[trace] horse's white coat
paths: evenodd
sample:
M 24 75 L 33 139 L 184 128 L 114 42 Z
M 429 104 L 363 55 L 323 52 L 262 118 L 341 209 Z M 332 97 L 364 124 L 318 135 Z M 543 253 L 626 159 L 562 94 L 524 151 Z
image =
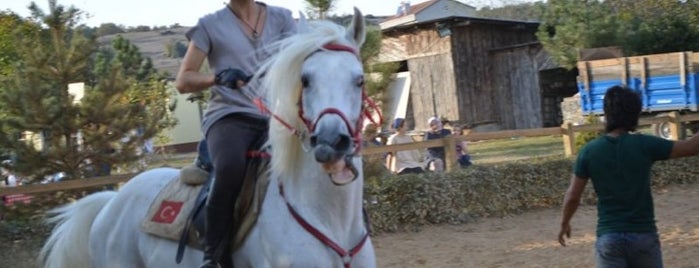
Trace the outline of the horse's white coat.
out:
M 233 254 L 236 267 L 343 267 L 341 256 L 302 228 L 293 218 L 280 194 L 278 184 L 283 183 L 288 201 L 306 221 L 348 251 L 357 244 L 367 231 L 362 214 L 362 199 L 363 179 L 361 158 L 353 157 L 353 163 L 360 171 L 358 179 L 344 186 L 334 185 L 311 153 L 302 150 L 301 142 L 278 122 L 272 120 L 270 128 L 270 142 L 273 157 L 270 175 L 270 183 L 259 219 L 242 246 Z M 181 264 L 175 264 L 176 242 L 162 239 L 140 232 L 140 223 L 147 213 L 148 207 L 163 187 L 178 175 L 178 169 L 163 168 L 147 171 L 135 177 L 122 187 L 118 193 L 110 192 L 94 194 L 57 211 L 57 225 L 49 241 L 42 251 L 41 260 L 45 267 L 132 267 L 197 267 L 202 261 L 202 252 L 188 248 Z M 321 50 L 323 44 L 336 43 L 359 48 L 364 40 L 365 29 L 362 15 L 356 10 L 354 19 L 348 30 L 327 22 L 302 22 L 299 35 L 287 39 L 280 46 L 285 49 L 264 67 L 266 71 L 266 95 L 271 111 L 299 129 L 305 128 L 298 116 L 297 99 L 303 94 L 304 115 L 313 121 L 322 109 L 333 107 L 342 111 L 353 124 L 360 118 L 361 84 L 362 68 L 357 56 L 347 52 Z M 318 130 L 333 135 L 352 135 L 338 115 L 323 116 L 318 125 Z M 374 250 L 370 238 L 351 263 L 352 267 L 376 267 Z M 309 78 L 309 86 L 302 89 L 300 78 L 303 74 Z

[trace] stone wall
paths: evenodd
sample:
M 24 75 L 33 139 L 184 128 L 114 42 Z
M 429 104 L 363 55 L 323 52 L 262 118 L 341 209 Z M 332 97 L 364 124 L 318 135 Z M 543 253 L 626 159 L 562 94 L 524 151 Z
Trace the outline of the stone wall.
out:
M 561 104 L 561 109 L 564 123 L 570 122 L 575 125 L 579 125 L 584 124 L 584 118 L 581 107 L 580 102 L 580 94 L 578 93 L 568 98 L 564 98 Z

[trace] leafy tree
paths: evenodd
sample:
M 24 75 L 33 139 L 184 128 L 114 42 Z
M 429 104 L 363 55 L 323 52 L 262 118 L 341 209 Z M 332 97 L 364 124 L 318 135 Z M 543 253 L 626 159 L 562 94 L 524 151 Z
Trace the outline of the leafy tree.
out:
M 336 1 L 332 0 L 306 0 L 308 14 L 310 18 L 322 19 L 326 18 L 328 12 L 334 8 Z
M 378 56 L 380 52 L 381 46 L 382 35 L 381 31 L 377 26 L 367 27 L 366 40 L 361 49 L 361 57 L 364 67 L 365 72 L 371 75 L 367 75 L 365 85 L 368 96 L 371 96 L 380 103 L 382 108 L 388 109 L 389 105 L 385 105 L 389 100 L 390 95 L 387 93 L 387 89 L 395 74 L 399 67 L 398 63 L 383 63 L 379 64 L 375 60 Z M 386 111 L 381 111 L 385 114 L 386 114 Z
M 151 27 L 150 26 L 141 25 L 134 27 L 130 27 L 128 30 L 128 32 L 146 32 L 151 31 Z
M 577 49 L 582 48 L 589 48 L 611 46 L 619 46 L 623 48 L 626 55 L 635 55 L 699 49 L 699 1 L 695 0 L 680 1 L 676 0 L 620 0 L 612 1 L 590 0 L 583 1 L 571 0 L 549 0 L 547 8 L 543 17 L 544 22 L 540 27 L 537 36 L 548 52 L 552 54 L 558 63 L 569 68 L 574 67 L 577 60 Z
M 102 23 L 98 28 L 97 26 L 96 35 L 99 36 L 104 36 L 122 33 L 125 33 L 125 30 L 123 26 L 119 26 L 114 23 Z
M 0 75 L 9 75 L 14 68 L 14 64 L 18 59 L 18 46 L 14 42 L 16 35 L 29 35 L 31 32 L 39 30 L 38 26 L 29 21 L 23 19 L 18 15 L 9 11 L 0 11 Z
M 501 6 L 503 7 L 495 7 L 495 8 L 488 6 L 482 8 L 477 11 L 477 16 L 486 18 L 518 20 L 525 21 L 540 21 L 546 9 L 546 4 L 541 2 L 535 2 L 533 3 L 523 3 Z
M 174 39 L 170 39 L 165 45 L 165 56 L 169 58 L 182 58 L 186 54 L 187 46 L 187 45 L 180 41 L 178 41 Z
M 31 35 L 15 36 L 13 40 L 18 46 L 18 64 L 13 74 L 0 77 L 0 130 L 7 135 L 0 135 L 0 148 L 7 148 L 16 155 L 17 161 L 13 167 L 14 171 L 35 178 L 60 171 L 68 173 L 70 177 L 77 178 L 91 175 L 103 164 L 118 164 L 131 162 L 139 158 L 139 149 L 144 141 L 153 137 L 162 130 L 174 124 L 167 107 L 168 92 L 163 77 L 156 72 L 149 59 L 144 59 L 135 47 L 122 38 L 116 38 L 112 49 L 100 51 L 95 38 L 84 35 L 79 24 L 82 13 L 73 7 L 58 6 L 55 0 L 49 0 L 49 14 L 46 14 L 34 4 L 30 5 L 31 19 L 43 28 Z M 79 100 L 68 92 L 69 83 L 84 82 L 84 96 Z

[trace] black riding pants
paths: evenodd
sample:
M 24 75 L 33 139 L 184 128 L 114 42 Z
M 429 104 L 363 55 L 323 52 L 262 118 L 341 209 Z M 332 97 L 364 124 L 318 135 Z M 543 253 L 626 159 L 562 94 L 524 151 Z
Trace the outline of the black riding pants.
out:
M 236 200 L 241 190 L 246 173 L 247 160 L 246 153 L 257 140 L 263 137 L 268 128 L 267 120 L 256 118 L 243 114 L 231 114 L 215 122 L 208 131 L 206 137 L 209 153 L 214 167 L 215 177 L 206 205 L 207 211 L 206 223 L 207 233 L 206 237 L 207 245 L 215 248 L 221 245 L 222 239 L 229 239 L 231 235 L 225 237 L 227 228 L 231 228 L 233 220 L 233 211 Z

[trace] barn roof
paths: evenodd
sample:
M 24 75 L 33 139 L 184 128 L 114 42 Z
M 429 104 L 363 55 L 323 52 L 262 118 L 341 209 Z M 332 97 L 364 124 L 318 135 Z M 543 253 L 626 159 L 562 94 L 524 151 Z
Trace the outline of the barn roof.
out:
M 494 25 L 513 26 L 537 28 L 540 24 L 540 22 L 534 21 L 525 21 L 502 19 L 485 18 L 461 16 L 451 16 L 447 17 L 424 21 L 416 21 L 412 23 L 398 25 L 382 29 L 383 33 L 393 32 L 425 27 L 433 27 L 438 23 L 450 25 L 463 26 L 474 24 L 485 24 Z

